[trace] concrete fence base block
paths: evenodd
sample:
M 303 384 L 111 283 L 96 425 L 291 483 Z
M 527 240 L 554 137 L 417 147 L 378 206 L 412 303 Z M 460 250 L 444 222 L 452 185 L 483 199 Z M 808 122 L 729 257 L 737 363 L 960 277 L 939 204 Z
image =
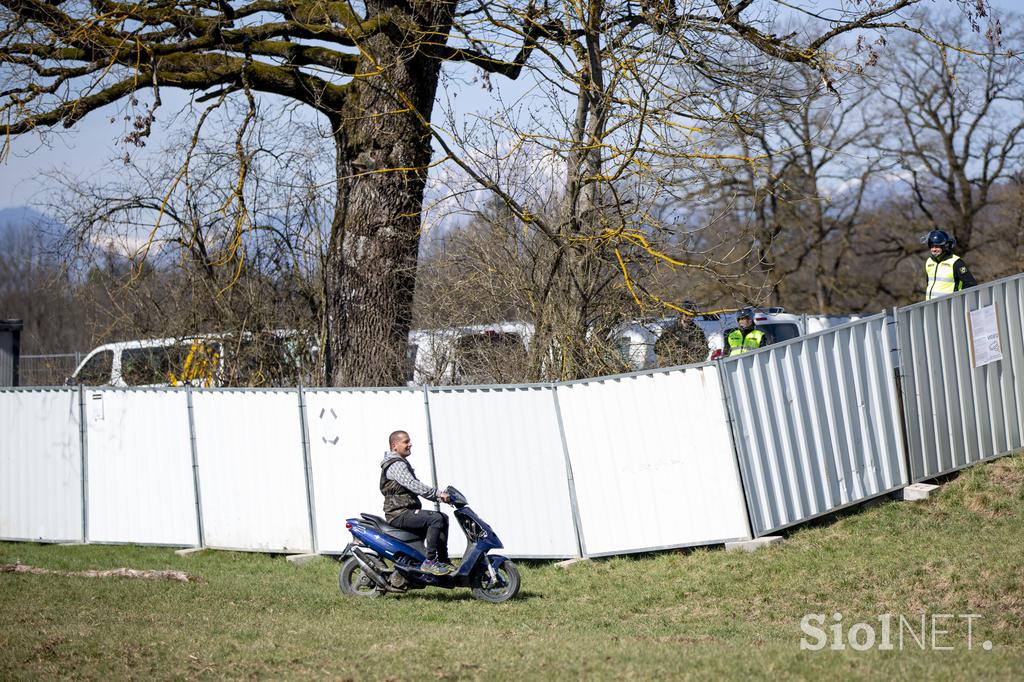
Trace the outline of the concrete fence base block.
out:
M 176 549 L 174 553 L 179 556 L 187 556 L 201 552 L 205 551 L 206 548 L 202 547 L 194 547 L 192 548 L 186 548 L 177 550 Z
M 555 566 L 559 568 L 565 569 L 582 562 L 589 562 L 590 558 L 579 557 L 555 563 Z
M 300 554 L 288 555 L 286 558 L 287 561 L 295 565 L 303 565 L 311 561 L 319 556 L 319 554 L 313 553 L 306 553 L 304 554 Z
M 931 484 L 921 483 L 914 483 L 900 490 L 895 493 L 896 498 L 906 501 L 917 501 L 929 499 L 933 491 L 937 490 L 939 486 Z
M 781 536 L 764 536 L 750 540 L 727 542 L 725 544 L 725 551 L 743 551 L 752 552 L 762 547 L 782 543 L 784 538 Z

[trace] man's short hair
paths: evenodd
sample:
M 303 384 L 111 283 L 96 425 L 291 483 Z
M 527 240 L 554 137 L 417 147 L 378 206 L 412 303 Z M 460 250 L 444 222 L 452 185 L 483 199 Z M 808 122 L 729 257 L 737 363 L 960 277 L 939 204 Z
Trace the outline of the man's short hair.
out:
M 402 435 L 408 435 L 408 432 L 401 430 L 397 430 L 392 432 L 389 436 L 389 449 L 393 449 L 394 446 L 398 439 Z

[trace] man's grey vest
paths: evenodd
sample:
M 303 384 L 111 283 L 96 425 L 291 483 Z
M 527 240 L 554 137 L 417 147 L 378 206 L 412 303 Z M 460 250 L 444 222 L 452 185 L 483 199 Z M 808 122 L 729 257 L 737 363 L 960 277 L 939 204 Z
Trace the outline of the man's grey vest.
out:
M 404 461 L 400 458 L 395 458 L 382 467 L 380 478 L 380 489 L 385 498 L 383 508 L 385 515 L 385 519 L 390 523 L 404 511 L 421 509 L 421 504 L 418 496 L 414 493 L 398 483 L 387 478 L 387 471 L 397 463 Z M 414 477 L 415 473 L 411 466 L 406 463 Z

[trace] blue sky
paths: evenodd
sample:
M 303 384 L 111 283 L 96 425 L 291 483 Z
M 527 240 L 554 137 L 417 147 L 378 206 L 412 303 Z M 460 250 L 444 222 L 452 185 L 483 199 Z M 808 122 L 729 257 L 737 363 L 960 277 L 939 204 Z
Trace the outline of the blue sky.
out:
M 163 104 L 158 111 L 153 137 L 145 150 L 125 145 L 120 141 L 129 130 L 129 124 L 119 117 L 114 107 L 92 113 L 71 130 L 57 130 L 42 136 L 31 134 L 11 139 L 11 153 L 0 166 L 0 209 L 46 202 L 55 196 L 55 186 L 43 175 L 52 171 L 61 171 L 85 179 L 114 178 L 122 164 L 120 160 L 127 152 L 137 159 L 156 152 L 173 133 L 185 129 L 181 124 L 175 125 L 174 118 L 188 105 L 189 96 L 181 91 L 165 90 L 162 94 Z M 458 79 L 463 82 L 454 103 L 458 110 L 481 112 L 494 105 L 494 100 L 484 94 L 480 85 L 465 84 L 465 79 Z M 992 0 L 995 7 L 1005 10 L 1020 10 L 1022 0 Z M 504 79 L 497 77 L 492 82 L 504 90 L 520 87 L 500 84 Z

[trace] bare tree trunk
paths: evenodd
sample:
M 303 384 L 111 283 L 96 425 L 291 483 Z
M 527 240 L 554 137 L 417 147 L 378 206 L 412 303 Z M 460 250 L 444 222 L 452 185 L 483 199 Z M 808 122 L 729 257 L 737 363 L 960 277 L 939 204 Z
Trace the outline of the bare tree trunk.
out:
M 432 150 L 429 122 L 442 61 L 422 53 L 410 54 L 399 49 L 386 34 L 379 34 L 364 43 L 358 72 L 377 76 L 355 80 L 336 125 L 337 202 L 326 266 L 326 347 L 324 355 L 326 379 L 335 386 L 387 386 L 404 384 L 404 359 L 411 324 L 423 195 Z M 455 3 L 433 2 L 420 4 L 419 25 L 430 28 L 441 43 L 450 31 Z M 366 3 L 370 18 L 400 4 L 391 0 Z M 371 342 L 379 344 L 372 352 L 364 347 Z

